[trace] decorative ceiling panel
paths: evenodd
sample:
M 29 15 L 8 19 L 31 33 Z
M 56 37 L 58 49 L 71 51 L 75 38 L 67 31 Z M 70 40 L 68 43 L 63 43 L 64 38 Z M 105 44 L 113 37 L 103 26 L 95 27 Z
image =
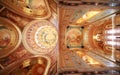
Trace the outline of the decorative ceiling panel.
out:
M 82 43 L 83 39 L 82 41 L 83 36 L 81 35 L 83 35 L 83 31 L 82 27 L 78 26 L 70 26 L 72 25 L 68 26 L 66 30 L 66 35 L 65 33 L 66 37 L 66 42 L 67 48 L 79 48 L 83 47 L 83 41 Z
M 29 59 L 24 59 L 23 61 L 18 64 L 20 65 L 15 66 L 14 69 L 9 70 L 7 74 L 10 75 L 17 75 L 15 74 L 20 75 L 47 75 L 48 73 L 48 69 L 49 71 L 51 61 L 48 57 L 42 56 L 36 56 L 32 57 L 27 58 Z
M 51 12 L 49 7 L 48 2 L 47 0 L 0 0 L 1 4 L 15 13 L 16 13 L 20 15 L 28 18 L 37 19 L 46 19 L 50 17 L 51 16 Z
M 82 6 L 79 6 L 77 10 L 77 8 L 72 8 L 68 7 L 64 8 L 64 12 L 60 13 L 60 14 L 64 13 L 64 15 L 60 16 L 63 18 L 59 18 L 62 20 L 60 20 L 63 25 L 66 24 L 83 25 L 81 26 L 85 25 L 89 25 L 89 24 L 101 19 L 108 16 L 113 14 L 119 11 L 118 9 L 114 9 L 110 8 L 112 9 L 100 8 L 98 10 L 98 7 L 94 7 L 84 6 L 86 7 Z M 60 12 L 61 11 L 63 11 L 63 7 L 62 10 L 60 8 Z M 85 8 L 84 10 L 82 9 Z

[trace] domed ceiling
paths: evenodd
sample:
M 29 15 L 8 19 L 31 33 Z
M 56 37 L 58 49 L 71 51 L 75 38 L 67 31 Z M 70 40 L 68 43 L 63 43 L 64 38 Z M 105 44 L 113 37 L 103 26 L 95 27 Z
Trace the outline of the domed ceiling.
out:
M 23 31 L 23 43 L 28 50 L 29 51 L 34 54 L 49 54 L 50 51 L 54 49 L 57 43 L 58 39 L 58 34 L 56 29 L 54 25 L 46 20 L 37 20 L 33 21 L 29 23 L 28 24 Z
M 30 74 L 34 75 L 34 73 L 42 75 L 47 75 L 47 73 L 54 74 L 56 73 L 57 59 L 58 43 L 58 25 L 57 6 L 55 2 L 56 1 L 46 0 L 5 0 L 1 0 L 0 3 L 0 46 L 0 74 L 3 73 L 1 74 L 5 73 L 6 75 L 10 74 L 13 75 L 19 72 L 21 73 L 18 73 L 22 75 L 25 74 Z M 42 71 L 40 72 L 36 71 L 41 67 Z M 33 69 L 33 72 L 30 71 Z M 30 67 L 29 68 L 29 69 L 26 68 Z
M 119 66 L 116 62 L 116 61 L 120 61 L 120 57 L 119 53 L 120 47 L 120 42 L 119 40 L 120 36 L 119 31 L 120 27 L 120 14 L 119 16 L 120 10 L 120 1 L 118 0 L 111 1 L 105 0 L 0 0 L 0 52 L 0 74 L 1 74 L 5 73 L 6 75 L 10 74 L 13 75 L 18 74 L 23 75 L 25 74 L 30 75 L 45 75 L 49 74 L 54 75 L 57 73 L 57 68 L 60 75 L 61 75 L 69 73 L 73 74 L 74 73 L 80 73 L 77 71 L 90 71 L 94 69 L 95 73 L 92 72 L 87 74 L 95 74 L 97 70 L 109 68 L 113 67 L 118 68 Z M 82 74 L 86 74 L 88 73 L 84 73 Z M 65 70 L 70 70 L 68 71 Z

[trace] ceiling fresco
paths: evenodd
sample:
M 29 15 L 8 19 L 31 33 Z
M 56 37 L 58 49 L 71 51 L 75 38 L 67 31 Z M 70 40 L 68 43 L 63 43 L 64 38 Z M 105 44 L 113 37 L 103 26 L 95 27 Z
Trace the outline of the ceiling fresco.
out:
M 59 55 L 60 53 L 59 61 L 60 63 L 58 67 L 60 68 L 59 73 L 60 74 L 81 74 L 85 75 L 80 71 L 90 71 L 92 67 L 92 71 L 94 66 L 94 69 L 96 69 L 101 67 L 105 69 L 107 66 L 111 67 L 113 63 L 109 62 L 107 63 L 107 61 L 98 57 L 100 56 L 110 60 L 113 61 L 114 61 L 114 59 L 119 61 L 119 50 L 116 50 L 116 46 L 118 45 L 118 41 L 112 40 L 114 38 L 109 38 L 114 36 L 115 39 L 116 37 L 115 35 L 119 36 L 117 32 L 116 26 L 118 29 L 119 27 L 116 23 L 120 24 L 117 22 L 115 22 L 116 20 L 117 14 L 115 13 L 119 13 L 119 9 L 110 8 L 106 6 L 100 7 L 99 5 L 97 6 L 90 6 L 92 7 L 85 5 L 81 6 L 77 5 L 80 6 L 78 8 L 76 3 L 75 5 L 75 1 L 61 1 L 63 0 L 59 1 L 61 3 L 59 11 L 60 14 L 59 18 L 59 31 L 61 32 L 59 35 L 60 39 L 59 48 Z M 114 35 L 113 33 L 109 34 L 107 32 L 114 30 L 115 28 Z M 116 66 L 117 68 L 117 65 L 114 64 L 114 68 Z M 113 43 L 117 43 L 115 44 L 113 46 Z M 93 73 L 88 73 L 90 74 L 95 74 Z M 78 36 L 79 38 L 78 40 L 77 38 Z M 87 73 L 85 73 L 85 74 L 89 74 Z M 84 65 L 84 70 L 83 68 Z M 98 54 L 99 56 L 97 56 Z M 76 2 L 77 4 L 77 1 Z M 118 22 L 118 19 L 117 20 Z M 76 37 L 76 40 L 75 38 Z M 109 42 L 110 41 L 112 42 Z M 108 64 L 109 63 L 109 65 Z
M 120 75 L 120 0 L 0 0 L 0 75 L 112 75 Z
M 77 48 L 83 47 L 82 40 L 81 41 L 83 33 L 82 30 L 83 32 L 83 28 L 79 26 L 68 26 L 66 30 L 66 35 L 65 33 L 66 37 L 65 40 L 66 38 L 66 44 L 67 48 L 72 48 L 77 47 L 75 48 L 79 47 Z
M 36 1 L 32 0 L 8 0 L 10 1 L 6 0 L 1 0 L 2 4 L 6 5 L 7 8 L 16 13 L 23 16 L 34 19 L 34 18 L 45 19 L 49 17 L 50 17 L 51 13 L 48 3 L 48 1 L 46 0 L 36 0 L 38 1 L 34 0 Z
M 9 73 L 12 75 L 17 75 L 15 74 L 20 75 L 47 75 L 47 72 L 50 66 L 51 60 L 49 58 L 45 57 L 30 57 L 32 58 L 26 59 L 24 60 L 22 64 L 19 65 L 16 69 Z M 33 63 L 33 61 L 34 61 L 34 62 Z
M 20 45 L 21 39 L 21 34 L 20 30 L 17 26 L 16 27 L 14 23 L 4 18 L 0 17 L 0 50 L 3 52 L 0 52 L 0 58 L 4 57 L 8 55 L 12 52 Z
M 31 53 L 36 54 L 48 54 L 50 51 L 54 49 L 57 43 L 58 39 L 58 34 L 56 29 L 53 24 L 45 20 L 35 20 L 37 21 L 33 21 L 29 23 L 27 27 L 25 27 L 25 29 L 23 31 L 23 43 L 25 46 Z
M 77 9 L 73 9 L 67 8 L 63 9 L 64 14 L 65 13 L 62 18 L 63 21 L 63 22 L 67 23 L 68 21 L 69 24 L 80 25 L 89 25 L 91 23 L 101 19 L 104 17 L 106 17 L 118 11 L 118 9 L 103 9 L 105 8 L 97 9 L 96 7 L 92 8 L 85 7 L 87 8 L 83 10 L 81 8 L 83 7 Z
M 4 75 L 31 75 L 29 74 L 36 75 L 45 75 L 50 74 L 55 75 L 57 70 L 58 43 L 58 22 L 57 7 L 57 3 L 56 5 L 55 1 L 47 0 L 35 0 L 37 1 L 29 0 L 12 0 L 8 1 L 2 0 L 0 2 L 0 26 L 0 46 L 1 44 L 0 49 L 4 51 L 0 52 L 0 74 L 2 75 L 4 72 Z

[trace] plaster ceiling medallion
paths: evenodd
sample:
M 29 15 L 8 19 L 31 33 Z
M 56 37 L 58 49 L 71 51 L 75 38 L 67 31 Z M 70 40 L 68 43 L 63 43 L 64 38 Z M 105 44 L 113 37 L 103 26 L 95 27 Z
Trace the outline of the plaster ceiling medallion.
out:
M 52 51 L 55 47 L 57 43 L 58 39 L 58 33 L 56 29 L 53 24 L 46 20 L 35 20 L 31 22 L 25 27 L 25 28 L 23 32 L 23 43 L 27 50 L 32 53 L 35 54 L 46 54 Z
M 22 16 L 33 19 L 46 19 L 50 17 L 51 16 L 51 12 L 49 7 L 48 2 L 47 0 L 0 0 L 1 4 L 5 6 L 5 7 L 9 9 L 15 13 L 16 13 Z
M 20 31 L 15 24 L 14 24 L 10 21 L 4 18 L 0 17 L 0 58 L 4 57 L 8 55 L 16 49 L 19 45 L 21 41 L 21 32 Z

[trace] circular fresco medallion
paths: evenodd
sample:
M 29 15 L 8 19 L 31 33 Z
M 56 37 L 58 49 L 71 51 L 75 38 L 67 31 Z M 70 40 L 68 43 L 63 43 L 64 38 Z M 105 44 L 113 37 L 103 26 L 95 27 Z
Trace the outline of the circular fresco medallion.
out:
M 21 33 L 17 26 L 10 21 L 4 18 L 0 17 L 0 58 L 4 57 L 8 55 L 16 49 L 19 45 L 21 41 Z
M 32 53 L 35 54 L 46 54 L 53 50 L 55 47 L 58 40 L 58 33 L 56 29 L 53 24 L 46 20 L 35 20 L 31 22 L 25 27 L 25 29 L 23 31 L 23 43 L 27 50 Z

